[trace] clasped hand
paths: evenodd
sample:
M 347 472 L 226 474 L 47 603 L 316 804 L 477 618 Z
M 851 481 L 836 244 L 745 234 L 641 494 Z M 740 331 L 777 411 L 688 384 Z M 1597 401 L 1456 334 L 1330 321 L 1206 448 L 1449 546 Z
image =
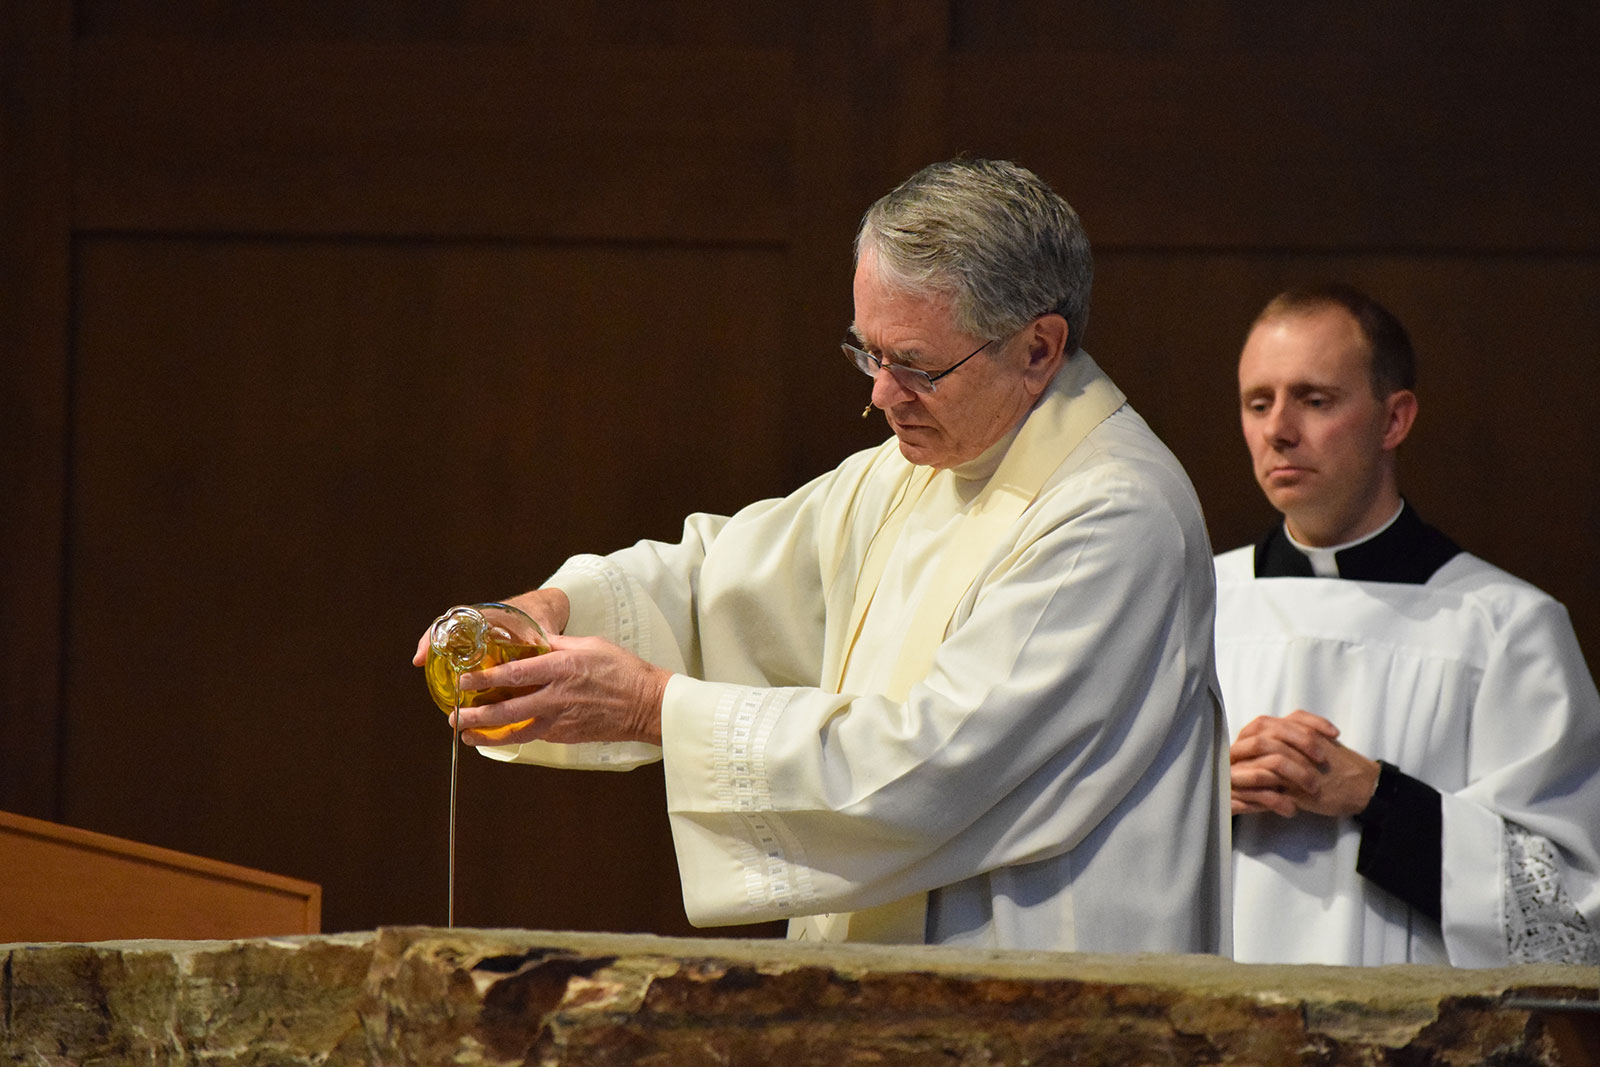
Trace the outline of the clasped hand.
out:
M 1367 807 L 1377 783 L 1380 765 L 1338 742 L 1339 729 L 1327 719 L 1303 710 L 1296 710 L 1283 717 L 1261 716 L 1246 724 L 1230 748 L 1231 809 L 1234 814 L 1271 811 L 1287 818 L 1306 811 L 1336 817 L 1356 815 Z

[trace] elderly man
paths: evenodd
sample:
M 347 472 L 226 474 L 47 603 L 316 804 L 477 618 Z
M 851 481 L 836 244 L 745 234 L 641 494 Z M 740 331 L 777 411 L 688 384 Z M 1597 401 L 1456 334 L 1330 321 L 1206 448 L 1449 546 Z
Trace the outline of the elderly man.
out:
M 659 745 L 686 910 L 697 926 L 789 918 L 791 937 L 1094 951 L 1214 952 L 1225 948 L 1225 744 L 1211 651 L 1214 588 L 1202 515 L 1185 472 L 1080 346 L 1093 275 L 1089 246 L 1074 211 L 1031 172 L 1010 163 L 961 159 L 925 168 L 873 205 L 859 229 L 848 358 L 873 380 L 871 397 L 895 435 L 783 499 L 758 502 L 730 517 L 690 516 L 679 544 L 644 542 L 607 556 L 577 556 L 517 603 L 554 632 L 553 653 L 467 676 L 466 684 L 526 687 L 526 694 L 460 713 L 468 731 L 533 719 L 493 755 L 532 762 L 628 765 L 619 743 Z
M 1238 367 L 1242 426 L 1259 485 L 1285 519 L 1259 543 L 1218 557 L 1217 652 L 1229 718 L 1238 733 L 1231 749 L 1236 956 L 1243 961 L 1355 965 L 1418 962 L 1478 967 L 1540 961 L 1600 963 L 1595 935 L 1600 917 L 1600 776 L 1600 701 L 1563 608 L 1546 594 L 1460 549 L 1402 502 L 1395 458 L 1416 417 L 1414 358 L 1406 332 L 1390 313 L 1359 291 L 1337 285 L 1282 294 L 1266 306 L 1249 333 Z

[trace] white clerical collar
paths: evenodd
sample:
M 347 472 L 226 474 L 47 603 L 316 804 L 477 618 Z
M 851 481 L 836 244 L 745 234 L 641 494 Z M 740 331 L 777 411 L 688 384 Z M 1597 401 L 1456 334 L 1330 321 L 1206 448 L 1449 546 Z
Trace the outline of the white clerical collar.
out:
M 1285 537 L 1292 546 L 1309 559 L 1315 577 L 1336 578 L 1340 576 L 1336 555 L 1340 552 L 1358 546 L 1377 537 L 1390 528 L 1404 509 L 1403 501 L 1390 519 L 1376 529 L 1361 537 L 1338 545 L 1326 547 L 1308 546 L 1298 541 L 1289 529 L 1286 519 L 1284 526 Z

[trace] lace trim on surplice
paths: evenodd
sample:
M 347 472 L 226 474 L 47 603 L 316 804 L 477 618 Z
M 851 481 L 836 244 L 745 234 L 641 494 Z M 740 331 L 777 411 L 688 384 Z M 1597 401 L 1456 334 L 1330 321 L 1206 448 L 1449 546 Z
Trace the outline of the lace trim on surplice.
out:
M 1508 883 L 1505 904 L 1504 923 L 1510 960 L 1513 964 L 1540 963 L 1600 964 L 1600 946 L 1584 916 L 1578 912 L 1560 879 L 1562 863 L 1552 842 L 1508 821 L 1503 835 Z

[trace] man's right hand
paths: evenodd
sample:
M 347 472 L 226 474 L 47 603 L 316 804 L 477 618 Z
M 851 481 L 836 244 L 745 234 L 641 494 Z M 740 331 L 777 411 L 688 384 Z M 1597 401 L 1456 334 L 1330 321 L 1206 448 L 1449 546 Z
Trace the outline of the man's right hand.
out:
M 1303 710 L 1296 710 L 1283 717 L 1261 716 L 1246 724 L 1230 748 L 1231 813 L 1271 811 L 1287 818 L 1304 811 L 1338 817 L 1354 815 L 1365 809 L 1376 785 L 1380 765 L 1338 742 L 1339 730 L 1331 721 Z
M 551 588 L 532 590 L 504 602 L 522 610 L 537 622 L 547 635 L 563 634 L 570 618 L 570 600 L 562 590 Z M 420 636 L 412 662 L 414 666 L 425 665 L 430 645 L 431 624 Z

